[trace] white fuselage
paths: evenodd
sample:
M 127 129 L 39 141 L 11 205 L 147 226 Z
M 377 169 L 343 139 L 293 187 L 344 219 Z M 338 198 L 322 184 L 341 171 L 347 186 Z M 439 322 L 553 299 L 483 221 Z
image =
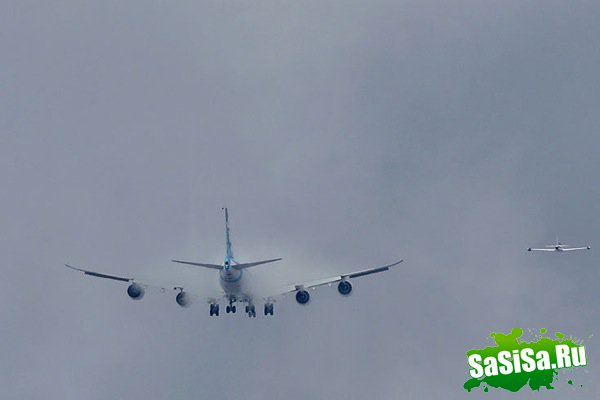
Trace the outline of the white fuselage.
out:
M 238 299 L 242 300 L 243 299 L 251 300 L 249 292 L 248 277 L 248 271 L 240 270 L 233 268 L 223 269 L 219 272 L 219 284 L 227 296 L 234 296 Z

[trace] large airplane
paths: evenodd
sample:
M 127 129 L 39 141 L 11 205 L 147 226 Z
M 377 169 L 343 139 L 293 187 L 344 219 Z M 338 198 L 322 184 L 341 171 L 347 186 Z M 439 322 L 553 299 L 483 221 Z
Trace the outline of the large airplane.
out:
M 545 245 L 544 248 L 528 248 L 528 251 L 535 251 L 556 252 L 560 252 L 580 250 L 590 250 L 591 246 L 580 247 L 576 247 L 565 245 L 560 243 L 557 235 L 555 244 L 549 245 Z
M 350 280 L 372 274 L 387 271 L 390 267 L 400 264 L 403 260 L 382 266 L 334 276 L 327 278 L 293 284 L 280 289 L 275 293 L 259 294 L 255 286 L 249 284 L 250 268 L 260 265 L 279 261 L 281 258 L 245 263 L 238 263 L 234 257 L 230 237 L 229 221 L 227 208 L 223 208 L 225 215 L 225 230 L 226 250 L 223 265 L 176 260 L 171 261 L 178 263 L 215 270 L 219 272 L 218 279 L 221 290 L 217 296 L 207 297 L 209 305 L 209 316 L 218 316 L 220 310 L 219 301 L 224 300 L 227 304 L 225 313 L 237 313 L 236 303 L 245 304 L 245 311 L 249 317 L 256 317 L 256 302 L 264 300 L 264 314 L 273 316 L 275 297 L 289 293 L 295 292 L 296 301 L 302 305 L 306 305 L 310 299 L 310 294 L 308 290 L 338 282 L 337 289 L 340 294 L 346 296 L 352 292 L 352 285 Z M 134 278 L 111 275 L 79 268 L 66 264 L 66 267 L 82 272 L 86 275 L 130 283 L 127 289 L 128 296 L 135 300 L 141 300 L 144 296 L 146 287 L 155 286 L 141 282 Z M 172 286 L 166 285 L 159 287 L 177 290 L 176 300 L 177 304 L 183 307 L 189 306 L 195 296 L 203 294 L 193 293 L 193 289 L 188 291 L 184 286 Z

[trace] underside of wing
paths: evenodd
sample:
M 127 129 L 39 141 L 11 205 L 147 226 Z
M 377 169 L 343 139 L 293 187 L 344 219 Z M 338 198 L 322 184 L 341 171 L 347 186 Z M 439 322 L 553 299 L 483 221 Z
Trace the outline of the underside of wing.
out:
M 345 282 L 345 289 L 347 293 L 342 292 L 342 288 L 338 288 L 342 294 L 349 294 L 353 287 L 346 280 L 386 271 L 391 267 L 399 264 L 403 262 L 402 260 L 390 264 L 383 266 L 361 270 L 321 279 L 304 282 L 287 286 L 281 289 L 282 290 L 274 295 L 280 295 L 296 291 L 296 292 L 303 291 L 306 289 L 312 289 L 320 286 L 342 281 Z M 305 303 L 298 301 L 302 304 Z
M 342 275 L 342 278 L 355 278 L 375 273 L 386 271 L 390 268 L 403 262 L 405 260 L 400 260 L 398 261 L 384 266 L 367 269 L 347 274 Z
M 567 251 L 580 250 L 589 250 L 592 248 L 589 246 L 585 247 L 581 247 L 571 248 L 567 248 L 563 249 L 563 251 Z
M 71 269 L 82 272 L 86 275 L 102 278 L 115 280 L 120 281 L 129 282 L 134 280 L 133 278 L 129 278 L 112 275 L 96 272 L 79 268 L 66 264 L 65 265 L 65 266 Z
M 73 270 L 79 271 L 89 276 L 123 282 L 128 282 L 127 293 L 130 298 L 134 300 L 141 300 L 145 294 L 147 288 L 157 288 L 162 290 L 163 292 L 168 289 L 177 291 L 175 299 L 176 303 L 182 307 L 186 307 L 190 305 L 199 298 L 204 298 L 210 303 L 218 302 L 219 299 L 223 297 L 222 291 L 215 290 L 210 293 L 202 293 L 198 288 L 190 289 L 181 285 L 172 283 L 166 284 L 160 282 L 140 281 L 138 279 L 102 273 L 65 264 L 65 266 Z

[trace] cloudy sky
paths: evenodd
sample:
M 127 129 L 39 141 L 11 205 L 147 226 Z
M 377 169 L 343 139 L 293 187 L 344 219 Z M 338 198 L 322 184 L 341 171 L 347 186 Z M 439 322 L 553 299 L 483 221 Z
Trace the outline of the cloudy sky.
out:
M 552 242 L 557 233 L 566 244 L 599 246 L 600 90 L 600 5 L 591 1 L 211 2 L 165 1 L 3 2 L 0 18 L 0 249 L 2 256 L 0 348 L 0 393 L 2 398 L 95 399 L 219 398 L 223 399 L 506 398 L 592 398 L 600 396 L 599 343 L 595 335 L 600 335 L 598 250 L 565 255 L 527 253 L 526 248 Z M 149 291 L 141 302 L 129 301 L 123 283 L 89 278 L 62 267 L 67 262 L 113 274 L 180 280 L 206 291 L 217 282 L 214 272 L 172 265 L 171 257 L 219 263 L 223 254 L 223 205 L 230 207 L 234 252 L 241 261 L 283 256 L 284 262 L 255 269 L 257 275 L 273 285 L 312 279 L 405 259 L 405 263 L 390 272 L 355 280 L 353 297 L 343 298 L 332 288 L 319 288 L 306 308 L 287 296 L 276 304 L 275 317 L 250 319 L 241 314 L 209 318 L 206 303 L 181 310 L 171 292 Z M 487 334 L 515 327 L 546 328 L 587 339 L 588 368 L 560 374 L 555 390 L 514 394 L 498 389 L 468 393 L 461 386 L 468 377 L 465 351 L 491 344 Z

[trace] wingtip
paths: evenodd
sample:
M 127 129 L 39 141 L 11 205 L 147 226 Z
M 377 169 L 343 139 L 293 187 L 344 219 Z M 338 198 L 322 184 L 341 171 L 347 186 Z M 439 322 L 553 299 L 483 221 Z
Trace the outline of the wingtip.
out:
M 68 268 L 76 271 L 85 272 L 83 269 L 70 265 L 65 263 L 64 266 Z
M 528 248 L 527 251 L 532 251 L 532 248 Z

